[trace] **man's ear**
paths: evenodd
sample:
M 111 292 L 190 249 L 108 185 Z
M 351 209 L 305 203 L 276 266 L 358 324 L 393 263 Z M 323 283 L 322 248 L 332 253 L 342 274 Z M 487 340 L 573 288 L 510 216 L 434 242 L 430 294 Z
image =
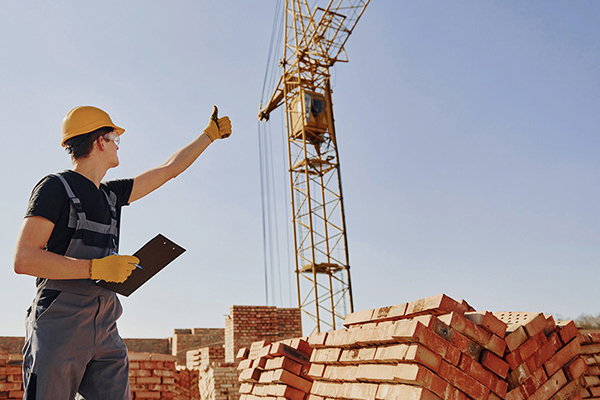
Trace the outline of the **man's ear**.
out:
M 100 151 L 104 151 L 105 149 L 106 143 L 103 137 L 104 136 L 99 136 L 96 140 L 96 144 L 97 144 Z

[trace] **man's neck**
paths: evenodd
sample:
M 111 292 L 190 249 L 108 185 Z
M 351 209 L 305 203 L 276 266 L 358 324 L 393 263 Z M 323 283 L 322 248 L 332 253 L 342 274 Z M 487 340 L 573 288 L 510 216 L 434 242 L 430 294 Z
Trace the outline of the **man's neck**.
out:
M 107 171 L 107 168 L 100 166 L 95 163 L 89 162 L 92 161 L 86 158 L 82 160 L 75 160 L 73 163 L 73 170 L 81 175 L 85 176 L 99 188 L 102 181 Z

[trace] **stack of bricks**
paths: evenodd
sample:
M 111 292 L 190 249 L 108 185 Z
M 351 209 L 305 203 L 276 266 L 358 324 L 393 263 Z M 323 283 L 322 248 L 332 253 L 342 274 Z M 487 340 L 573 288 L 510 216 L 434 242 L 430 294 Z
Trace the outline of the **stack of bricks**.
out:
M 187 369 L 178 369 L 175 378 L 176 386 L 174 390 L 175 395 L 173 400 L 201 400 L 200 394 L 198 389 L 199 379 L 199 371 L 195 370 Z
M 504 398 L 507 387 L 504 377 L 507 371 L 507 364 L 501 358 L 506 347 L 503 336 L 506 325 L 489 313 L 477 313 L 464 301 L 456 301 L 445 295 L 444 294 L 395 306 L 363 311 L 348 315 L 345 322 L 346 329 L 312 335 L 308 341 L 315 349 L 311 358 L 312 364 L 309 374 L 315 381 L 311 390 L 310 400 L 335 399 L 355 399 L 386 400 L 405 399 L 440 399 L 465 400 L 469 398 L 482 400 Z
M 253 343 L 250 350 L 240 355 L 241 400 L 289 399 L 296 400 L 387 400 L 406 399 L 491 400 L 504 399 L 565 400 L 597 397 L 600 386 L 600 367 L 592 368 L 600 363 L 600 335 L 592 335 L 582 338 L 572 321 L 558 322 L 540 313 L 511 313 L 512 320 L 506 313 L 477 312 L 464 301 L 455 301 L 444 294 L 394 306 L 356 312 L 347 316 L 342 329 L 312 334 L 307 341 L 313 349 L 308 363 L 299 363 L 309 372 L 295 376 L 294 385 L 281 379 L 282 372 L 273 372 L 274 363 L 283 364 L 271 356 L 272 346 L 263 341 Z M 588 386 L 582 391 L 581 387 L 584 380 Z M 579 341 L 586 342 L 580 351 Z M 586 370 L 586 363 L 593 367 Z M 293 375 L 286 372 L 286 378 Z
M 240 371 L 239 379 L 241 383 L 239 391 L 241 400 L 304 400 L 308 395 L 312 386 L 312 380 L 308 375 L 312 348 L 304 338 L 295 338 L 270 344 L 265 341 L 253 342 L 249 349 L 243 348 L 238 351 L 237 357 L 240 361 L 238 367 Z
M 522 400 L 526 399 L 541 400 L 551 399 L 558 400 L 581 398 L 582 385 L 579 378 L 584 374 L 586 367 L 584 359 L 579 356 L 580 346 L 579 332 L 572 321 L 561 321 L 556 324 L 552 316 L 546 316 L 542 313 L 534 313 L 496 312 L 494 315 L 509 325 L 505 339 L 507 346 L 504 358 L 510 367 L 507 377 L 508 387 L 507 400 Z
M 176 357 L 171 355 L 148 353 L 129 353 L 130 368 L 130 372 L 129 376 L 132 396 L 132 399 L 174 399 L 176 391 L 176 369 L 175 365 Z
M 22 356 L 20 355 L 10 354 L 6 352 L 0 352 L 0 399 L 22 399 L 24 394 L 23 390 L 21 364 L 22 366 Z
M 587 366 L 587 368 L 582 379 L 583 388 L 581 394 L 584 399 L 600 399 L 600 331 L 590 331 L 582 330 L 579 338 L 581 346 L 580 354 Z
M 188 350 L 186 358 L 186 366 L 188 369 L 201 370 L 206 370 L 210 366 L 225 363 L 225 352 L 223 346 L 217 347 L 205 347 L 193 350 Z
M 198 382 L 197 387 L 200 395 L 203 400 L 223 400 L 234 399 L 238 397 L 239 384 L 237 370 L 234 363 L 226 363 L 224 359 L 225 355 L 224 347 L 205 347 L 187 352 L 187 369 L 198 370 Z
M 271 306 L 231 306 L 230 313 L 226 318 L 225 337 L 225 360 L 228 362 L 235 362 L 235 356 L 240 348 L 249 347 L 253 342 L 264 340 L 270 343 L 289 338 L 300 337 L 302 333 L 300 310 L 297 308 L 279 308 Z
M 239 395 L 240 382 L 238 380 L 238 373 L 236 367 L 229 363 L 218 365 L 214 365 L 204 371 L 200 371 L 199 389 L 200 395 L 203 400 L 226 400 L 237 399 Z

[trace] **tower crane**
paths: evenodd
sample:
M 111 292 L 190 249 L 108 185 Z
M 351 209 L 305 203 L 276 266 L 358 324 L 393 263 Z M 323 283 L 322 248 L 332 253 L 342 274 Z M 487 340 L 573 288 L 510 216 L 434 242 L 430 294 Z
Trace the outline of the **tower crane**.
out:
M 344 46 L 370 0 L 330 0 L 327 5 L 310 7 L 307 0 L 286 0 L 285 6 L 284 39 L 283 57 L 278 65 L 284 70 L 267 104 L 260 106 L 259 119 L 267 122 L 271 112 L 285 104 L 293 228 L 293 237 L 295 248 L 295 263 L 298 303 L 303 315 L 309 317 L 315 324 L 313 331 L 319 332 L 339 327 L 346 314 L 353 311 L 353 303 L 345 219 L 336 131 L 334 125 L 330 68 L 337 62 L 347 62 L 348 58 Z

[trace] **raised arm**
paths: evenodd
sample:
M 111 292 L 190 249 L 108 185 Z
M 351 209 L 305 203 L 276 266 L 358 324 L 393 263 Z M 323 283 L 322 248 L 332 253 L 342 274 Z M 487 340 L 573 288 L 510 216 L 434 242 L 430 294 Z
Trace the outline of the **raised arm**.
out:
M 186 146 L 176 152 L 161 165 L 151 169 L 135 177 L 132 192 L 129 199 L 130 203 L 140 199 L 160 187 L 168 181 L 177 176 L 187 169 L 214 140 L 228 137 L 231 133 L 231 123 L 228 117 L 218 118 L 216 105 L 208 125 L 198 137 Z

